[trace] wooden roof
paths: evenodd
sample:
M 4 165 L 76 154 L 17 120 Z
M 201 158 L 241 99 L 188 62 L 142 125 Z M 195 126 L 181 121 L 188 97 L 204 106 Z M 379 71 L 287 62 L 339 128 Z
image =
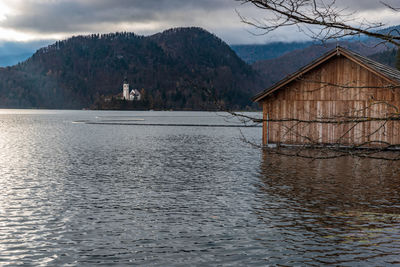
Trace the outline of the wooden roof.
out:
M 288 76 L 271 87 L 261 92 L 253 97 L 252 99 L 254 102 L 258 102 L 265 98 L 265 97 L 288 84 L 293 81 L 297 79 L 306 73 L 313 69 L 332 58 L 336 56 L 343 56 L 352 61 L 360 65 L 379 76 L 386 80 L 390 83 L 394 85 L 400 85 L 400 71 L 375 61 L 351 51 L 344 48 L 338 46 L 334 49 L 328 52 L 319 58 L 313 61 L 307 65 L 303 67 L 294 73 Z

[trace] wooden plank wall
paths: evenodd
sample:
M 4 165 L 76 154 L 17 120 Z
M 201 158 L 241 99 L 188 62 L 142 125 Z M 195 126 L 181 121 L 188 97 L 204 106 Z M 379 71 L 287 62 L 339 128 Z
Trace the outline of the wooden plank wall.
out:
M 356 63 L 342 56 L 332 58 L 332 59 L 311 71 L 303 77 L 274 92 L 263 101 L 264 120 L 269 115 L 270 120 L 291 119 L 310 120 L 332 118 L 336 116 L 381 117 L 400 112 L 393 107 L 400 107 L 400 89 L 374 88 L 390 84 L 389 82 Z M 268 143 L 300 144 L 307 143 L 340 144 L 364 144 L 365 142 L 382 141 L 394 144 L 400 144 L 400 122 L 369 122 L 357 124 L 353 123 L 333 124 L 302 123 L 288 122 L 269 122 L 269 128 L 264 122 L 263 140 L 265 145 L 267 141 L 267 130 L 269 131 L 268 138 Z

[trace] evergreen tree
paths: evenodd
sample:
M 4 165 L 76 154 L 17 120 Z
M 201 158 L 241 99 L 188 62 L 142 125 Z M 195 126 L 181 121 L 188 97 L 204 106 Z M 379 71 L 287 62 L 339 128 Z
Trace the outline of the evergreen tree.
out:
M 399 71 L 400 69 L 400 47 L 397 48 L 396 61 L 396 67 Z

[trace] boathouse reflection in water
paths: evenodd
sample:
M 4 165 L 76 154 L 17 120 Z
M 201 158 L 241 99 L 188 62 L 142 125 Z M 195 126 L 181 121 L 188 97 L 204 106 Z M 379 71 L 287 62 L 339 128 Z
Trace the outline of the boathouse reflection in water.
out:
M 283 252 L 301 249 L 304 256 L 303 263 L 319 263 L 340 264 L 354 262 L 358 260 L 382 259 L 381 263 L 398 263 L 394 251 L 398 251 L 400 244 L 400 194 L 399 163 L 366 159 L 342 158 L 327 160 L 312 160 L 300 158 L 292 158 L 264 153 L 262 163 L 260 175 L 260 191 L 265 199 L 265 206 L 257 211 L 260 220 L 270 227 L 277 229 L 277 236 L 282 236 Z
M 396 206 L 400 199 L 400 162 L 392 162 L 368 159 L 361 159 L 349 157 L 326 160 L 314 160 L 281 156 L 264 153 L 261 170 L 261 179 L 265 185 L 264 190 L 271 194 L 278 194 L 298 203 L 307 209 L 320 212 L 349 210 L 385 212 L 400 212 L 400 206 Z

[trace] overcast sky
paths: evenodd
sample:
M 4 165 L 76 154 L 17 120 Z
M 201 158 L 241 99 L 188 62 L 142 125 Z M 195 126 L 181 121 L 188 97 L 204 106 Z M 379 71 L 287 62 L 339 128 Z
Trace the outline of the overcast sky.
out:
M 250 5 L 242 5 L 234 0 L 0 0 L 0 40 L 20 40 L 63 39 L 73 35 L 95 33 L 102 33 L 120 31 L 132 31 L 138 34 L 149 35 L 172 27 L 191 26 L 200 26 L 212 32 L 230 44 L 247 43 L 265 43 L 273 41 L 286 41 L 303 40 L 307 38 L 297 31 L 297 29 L 286 29 L 263 36 L 254 36 L 254 29 L 241 23 L 236 11 L 247 17 L 258 19 L 263 19 L 264 13 Z M 385 11 L 379 0 L 338 0 L 341 6 L 358 12 L 358 16 L 374 21 L 384 21 L 388 26 L 400 24 L 400 13 Z M 400 0 L 387 0 L 388 3 L 400 5 Z

